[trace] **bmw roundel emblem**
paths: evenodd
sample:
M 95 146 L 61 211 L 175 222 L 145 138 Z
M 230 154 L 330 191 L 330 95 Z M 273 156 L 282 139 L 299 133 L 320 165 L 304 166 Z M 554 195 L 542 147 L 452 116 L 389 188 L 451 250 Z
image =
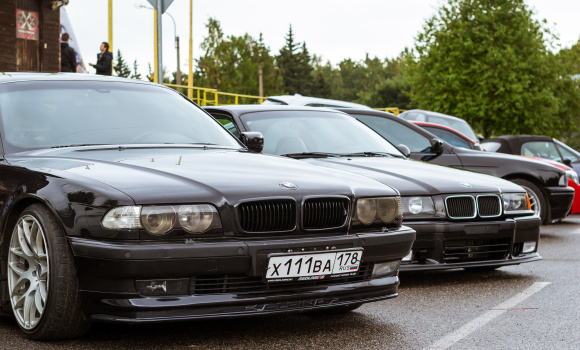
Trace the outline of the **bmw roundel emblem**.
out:
M 459 183 L 462 187 L 469 188 L 473 187 L 472 186 L 471 184 L 464 182 L 460 182 L 462 183 Z
M 279 183 L 279 185 L 284 188 L 292 190 L 296 190 L 298 187 L 298 186 L 292 183 L 288 182 L 283 182 Z

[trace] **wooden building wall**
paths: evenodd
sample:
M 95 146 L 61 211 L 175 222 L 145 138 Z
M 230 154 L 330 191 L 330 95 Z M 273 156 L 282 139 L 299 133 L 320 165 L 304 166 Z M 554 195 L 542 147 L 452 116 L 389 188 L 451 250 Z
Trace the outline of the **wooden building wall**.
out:
M 51 0 L 0 0 L 0 71 L 31 71 L 54 72 L 60 71 L 60 11 L 52 9 Z M 37 12 L 39 17 L 39 35 L 38 40 L 21 39 L 16 37 L 16 9 Z

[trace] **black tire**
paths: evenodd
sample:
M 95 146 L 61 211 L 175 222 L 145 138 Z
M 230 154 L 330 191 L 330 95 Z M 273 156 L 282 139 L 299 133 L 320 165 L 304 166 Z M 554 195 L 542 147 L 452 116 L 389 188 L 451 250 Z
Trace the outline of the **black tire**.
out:
M 25 209 L 20 215 L 19 219 L 7 241 L 11 244 L 20 244 L 11 240 L 12 235 L 17 234 L 19 225 L 26 219 L 41 227 L 37 232 L 42 233 L 46 252 L 47 288 L 43 289 L 45 301 L 43 307 L 34 306 L 35 320 L 26 324 L 23 317 L 25 305 L 22 310 L 18 309 L 18 315 L 12 302 L 10 306 L 19 326 L 28 338 L 35 340 L 48 340 L 69 339 L 79 337 L 85 334 L 90 327 L 90 322 L 82 312 L 75 267 L 72 253 L 69 247 L 63 228 L 53 214 L 44 206 L 40 204 L 33 204 Z M 30 270 L 30 262 L 23 257 L 18 263 L 22 262 L 22 270 L 26 269 Z M 17 260 L 21 256 L 13 253 L 6 262 L 10 261 L 10 257 Z M 20 293 L 19 289 L 11 292 L 9 289 L 9 295 Z M 34 293 L 42 295 L 39 287 Z M 22 272 L 14 272 L 15 277 Z M 37 266 L 37 271 L 41 271 L 42 269 Z M 31 281 L 26 284 L 31 286 Z M 36 237 L 40 236 L 36 232 Z
M 355 310 L 362 306 L 362 304 L 352 304 L 354 305 L 340 306 L 324 309 L 308 311 L 307 313 L 313 315 L 336 315 L 345 314 Z
M 539 215 L 541 219 L 542 224 L 545 225 L 550 224 L 551 220 L 550 215 L 550 209 L 543 191 L 533 183 L 529 181 L 522 179 L 513 179 L 511 181 L 523 187 L 527 192 L 529 197 L 532 204 L 532 210 L 534 205 L 534 201 L 540 206 L 539 211 Z

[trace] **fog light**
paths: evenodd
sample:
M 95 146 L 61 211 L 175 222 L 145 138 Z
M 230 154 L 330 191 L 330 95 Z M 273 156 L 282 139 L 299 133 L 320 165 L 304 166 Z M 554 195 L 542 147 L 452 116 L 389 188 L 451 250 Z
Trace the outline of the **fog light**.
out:
M 524 242 L 523 246 L 522 253 L 531 253 L 535 251 L 536 250 L 537 242 L 533 241 L 534 242 Z
M 139 294 L 146 296 L 154 296 L 177 295 L 187 295 L 189 290 L 189 278 L 183 279 L 171 279 L 149 280 L 136 280 L 136 288 Z
M 398 261 L 394 261 L 379 263 L 375 263 L 371 277 L 371 278 L 375 278 L 387 276 L 395 274 L 395 272 L 399 270 L 400 265 L 400 261 L 396 260 Z
M 403 257 L 402 261 L 405 262 L 410 262 L 412 261 L 413 251 L 411 250 L 407 256 Z

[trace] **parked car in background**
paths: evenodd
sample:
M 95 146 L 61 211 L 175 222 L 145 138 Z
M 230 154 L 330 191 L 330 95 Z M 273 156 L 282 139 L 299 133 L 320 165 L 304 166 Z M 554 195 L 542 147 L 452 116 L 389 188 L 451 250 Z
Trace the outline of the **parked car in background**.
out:
M 424 129 L 392 114 L 371 110 L 339 109 L 367 125 L 395 145 L 403 144 L 410 149 L 410 158 L 479 172 L 503 178 L 518 184 L 525 188 L 530 198 L 532 209 L 542 218 L 542 222 L 546 224 L 566 217 L 570 211 L 574 195 L 574 190 L 567 186 L 568 181 L 566 172 L 554 166 L 538 161 L 512 155 L 489 152 L 484 152 L 452 146 Z
M 489 152 L 497 152 L 524 156 L 549 163 L 564 170 L 568 174 L 569 180 L 568 185 L 575 189 L 576 193 L 570 214 L 576 214 L 580 213 L 580 183 L 578 175 L 578 171 L 580 171 L 580 153 L 556 139 L 545 136 L 519 135 L 505 135 L 483 141 L 484 146 L 489 147 Z
M 580 153 L 562 142 L 552 137 L 535 135 L 504 135 L 482 141 L 487 150 L 493 152 L 503 153 L 549 159 L 566 165 L 573 168 L 578 173 L 580 173 Z
M 315 97 L 303 96 L 299 94 L 293 95 L 270 96 L 261 104 L 268 105 L 286 105 L 295 106 L 318 107 L 341 108 L 357 108 L 372 109 L 365 105 L 337 100 L 328 99 L 320 98 Z
M 455 129 L 439 124 L 430 123 L 426 122 L 412 121 L 413 124 L 417 125 L 426 130 L 453 146 L 458 147 L 469 149 L 478 150 L 484 150 L 479 143 L 466 136 L 460 132 Z
M 438 124 L 446 126 L 456 130 L 468 137 L 475 142 L 481 141 L 484 138 L 476 134 L 470 124 L 465 120 L 452 116 L 440 113 L 429 111 L 416 109 L 407 111 L 398 116 L 406 120 L 413 121 L 426 122 L 434 124 Z
M 319 311 L 347 312 L 369 302 L 396 297 L 399 283 L 398 272 L 401 259 L 410 253 L 416 232 L 402 225 L 402 199 L 394 188 L 354 173 L 331 171 L 299 161 L 253 153 L 198 106 L 172 89 L 136 80 L 73 74 L 8 74 L 0 75 L 0 315 L 14 315 L 19 328 L 32 339 L 57 339 L 81 336 L 93 322 L 145 323 Z M 264 145 L 251 133 L 241 137 L 254 151 Z
M 370 129 L 344 113 L 332 109 L 283 106 L 248 105 L 205 107 L 207 111 L 236 135 L 241 137 L 246 132 L 260 132 L 264 138 L 264 153 L 293 158 L 339 172 L 346 171 L 363 175 L 397 188 L 402 196 L 403 223 L 417 231 L 417 237 L 411 253 L 404 260 L 400 270 L 427 270 L 457 268 L 479 268 L 492 269 L 501 266 L 533 261 L 541 259 L 537 253 L 540 219 L 531 209 L 524 189 L 514 183 L 490 176 L 412 160 L 407 158 L 393 145 Z

